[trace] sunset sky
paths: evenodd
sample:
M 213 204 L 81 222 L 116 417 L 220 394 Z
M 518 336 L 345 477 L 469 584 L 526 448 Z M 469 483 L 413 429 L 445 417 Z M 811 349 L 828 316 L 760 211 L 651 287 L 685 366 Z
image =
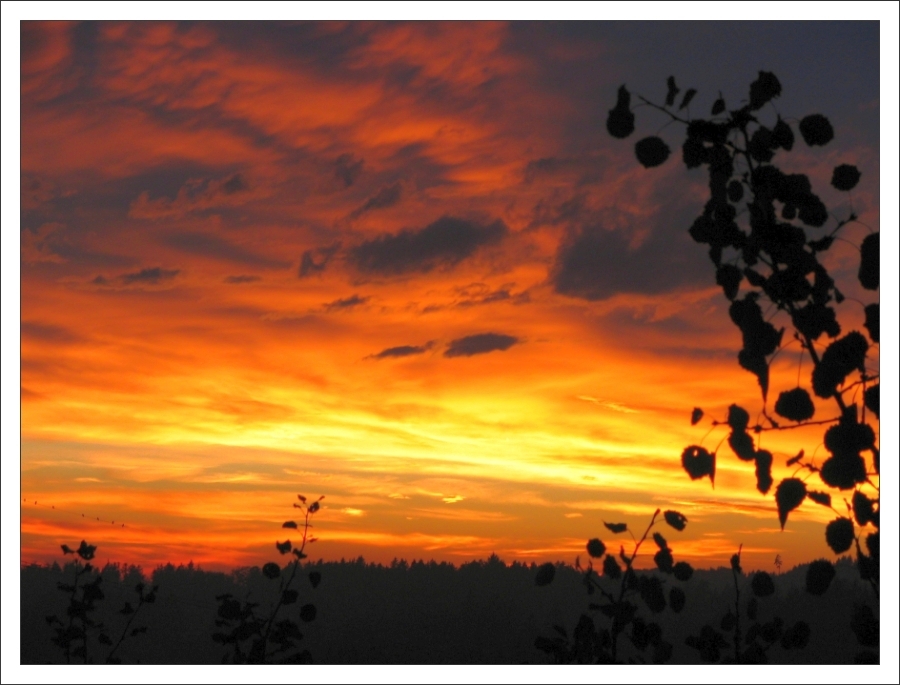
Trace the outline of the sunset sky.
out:
M 771 570 L 777 554 L 787 568 L 830 553 L 821 526 L 834 514 L 807 502 L 780 530 L 773 496 L 756 492 L 753 467 L 720 447 L 716 482 L 691 481 L 680 465 L 682 448 L 697 443 L 714 450 L 728 429 L 707 430 L 736 401 L 756 416 L 762 406 L 756 379 L 736 364 L 741 341 L 705 250 L 686 233 L 709 193 L 703 170 L 686 171 L 679 152 L 685 131 L 648 108 L 636 109 L 638 134 L 626 141 L 610 138 L 604 123 L 620 85 L 662 103 L 668 75 L 697 92 L 689 114 L 704 117 L 721 91 L 730 108 L 740 107 L 760 69 L 776 73 L 784 92 L 762 116 L 792 122 L 817 111 L 830 117 L 836 140 L 822 149 L 799 144 L 774 159 L 784 170 L 806 173 L 834 216 L 860 215 L 825 261 L 847 298 L 837 311 L 846 331 L 860 327 L 872 294 L 857 284 L 858 244 L 881 224 L 880 44 L 878 22 L 771 23 L 499 22 L 368 23 L 28 22 L 21 25 L 21 142 L 18 213 L 4 200 L 4 268 L 15 264 L 13 221 L 20 221 L 21 562 L 62 560 L 58 545 L 97 544 L 99 559 L 144 565 L 189 562 L 220 570 L 272 560 L 297 494 L 324 498 L 311 557 L 465 561 L 497 554 L 506 561 L 574 561 L 592 536 L 619 546 L 602 522 L 625 522 L 641 533 L 657 507 L 678 509 L 690 520 L 684 533 L 666 532 L 676 557 L 703 567 L 723 565 L 741 543 L 747 567 Z M 822 458 L 821 430 L 764 433 L 761 445 L 775 454 L 774 480 L 793 475 L 785 460 L 803 449 Z M 658 132 L 676 152 L 662 168 L 646 170 L 634 159 L 634 140 Z M 797 345 L 774 360 L 770 398 L 797 384 Z M 832 169 L 842 162 L 859 166 L 863 179 L 850 195 L 829 187 Z M 4 481 L 15 462 L 4 394 Z M 896 264 L 896 196 L 891 192 L 892 234 L 883 254 Z M 896 332 L 886 326 L 894 373 L 896 392 Z M 894 144 L 888 186 L 897 187 Z M 888 467 L 896 490 L 896 449 Z M 708 416 L 691 427 L 694 406 Z M 896 129 L 896 88 L 889 121 Z

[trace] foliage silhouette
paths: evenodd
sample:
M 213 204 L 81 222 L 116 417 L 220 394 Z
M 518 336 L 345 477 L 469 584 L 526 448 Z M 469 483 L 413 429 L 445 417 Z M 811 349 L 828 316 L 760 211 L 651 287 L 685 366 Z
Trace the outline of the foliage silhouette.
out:
M 312 654 L 307 650 L 297 651 L 297 643 L 304 638 L 298 623 L 290 618 L 277 619 L 282 608 L 298 603 L 299 591 L 292 586 L 301 566 L 300 561 L 308 557 L 304 550 L 308 543 L 314 543 L 317 539 L 308 535 L 311 525 L 310 517 L 320 510 L 322 496 L 309 504 L 305 496 L 298 495 L 299 502 L 292 505 L 302 511 L 304 519 L 300 526 L 293 520 L 286 521 L 281 528 L 299 530 L 302 526 L 302 540 L 299 546 L 293 546 L 290 540 L 274 543 L 280 555 L 293 554 L 295 558 L 284 569 L 276 562 L 268 562 L 262 568 L 262 575 L 271 581 L 278 580 L 277 598 L 272 601 L 267 615 L 259 615 L 260 603 L 235 599 L 231 593 L 216 595 L 218 606 L 215 624 L 220 630 L 211 635 L 214 641 L 223 645 L 231 645 L 231 652 L 224 655 L 223 663 L 243 664 L 280 663 L 310 663 Z M 316 607 L 310 603 L 300 606 L 299 619 L 303 622 L 312 622 L 316 617 Z M 312 570 L 307 577 L 314 590 L 321 582 L 321 573 Z
M 755 572 L 750 581 L 751 597 L 747 600 L 743 614 L 750 623 L 744 634 L 741 629 L 741 587 L 745 584 L 740 559 L 741 549 L 731 557 L 731 569 L 735 591 L 734 610 L 729 609 L 722 617 L 718 629 L 709 624 L 703 626 L 699 635 L 689 635 L 685 640 L 685 644 L 698 651 L 702 660 L 709 663 L 730 663 L 757 664 L 769 663 L 768 651 L 779 644 L 783 650 L 804 649 L 809 642 L 811 632 L 808 622 L 800 620 L 788 627 L 780 615 L 773 616 L 771 620 L 763 622 L 760 616 L 759 600 L 773 596 L 775 592 L 775 585 L 771 576 L 763 571 Z M 732 643 L 726 639 L 725 633 L 732 633 Z
M 635 572 L 634 562 L 640 548 L 658 521 L 661 510 L 657 509 L 639 541 L 629 531 L 626 523 L 603 523 L 614 534 L 629 533 L 635 545 L 629 556 L 621 544 L 618 556 L 624 566 L 624 571 L 613 553 L 607 553 L 607 546 L 598 538 L 590 539 L 586 546 L 589 557 L 602 560 L 602 573 L 595 572 L 590 558 L 586 569 L 576 559 L 576 568 L 582 572 L 582 581 L 589 595 L 599 594 L 599 602 L 589 602 L 590 612 L 598 612 L 609 620 L 609 627 L 599 629 L 590 614 L 582 613 L 570 639 L 563 625 L 553 625 L 557 635 L 551 637 L 539 636 L 535 641 L 535 647 L 553 657 L 556 663 L 620 663 L 619 639 L 630 626 L 629 639 L 636 652 L 629 660 L 640 662 L 666 663 L 672 658 L 673 644 L 663 639 L 662 630 L 658 622 L 648 621 L 638 615 L 639 606 L 632 601 L 639 597 L 652 614 L 660 614 L 668 607 L 676 614 L 681 612 L 686 602 L 685 592 L 673 583 L 666 594 L 664 587 L 665 581 L 655 575 Z M 694 571 L 688 562 L 675 562 L 667 541 L 658 531 L 652 537 L 658 549 L 654 557 L 658 571 L 681 582 L 689 581 Z M 680 512 L 668 510 L 662 518 L 676 531 L 683 531 L 688 520 Z M 554 578 L 554 565 L 545 564 L 538 569 L 534 582 L 539 586 L 548 585 Z M 648 657 L 643 656 L 649 647 Z
M 100 587 L 103 579 L 91 562 L 95 555 L 97 547 L 82 540 L 78 549 L 73 550 L 66 544 L 61 545 L 62 553 L 75 555 L 74 578 L 72 584 L 59 582 L 56 587 L 68 596 L 69 602 L 66 612 L 67 620 L 63 621 L 57 615 L 46 615 L 46 621 L 54 630 L 53 642 L 64 651 L 67 664 L 71 664 L 73 659 L 80 659 L 84 664 L 93 663 L 89 650 L 89 635 L 96 632 L 96 643 L 111 648 L 103 661 L 108 664 L 119 664 L 122 660 L 115 655 L 127 637 L 132 637 L 146 632 L 146 626 L 131 628 L 134 621 L 143 606 L 155 602 L 158 586 L 154 585 L 147 593 L 141 581 L 134 586 L 139 601 L 135 609 L 127 600 L 118 614 L 128 617 L 116 642 L 112 641 L 103 623 L 96 621 L 92 615 L 97 608 L 96 603 L 104 599 L 104 594 Z
M 712 420 L 713 426 L 729 425 L 728 445 L 740 460 L 755 462 L 757 489 L 764 495 L 772 488 L 772 453 L 760 448 L 753 435 L 805 426 L 827 426 L 823 442 L 830 455 L 820 463 L 801 452 L 785 464 L 796 467 L 793 477 L 783 479 L 774 491 L 782 529 L 790 513 L 807 499 L 833 510 L 838 517 L 826 529 L 826 541 L 836 555 L 853 548 L 861 578 L 869 582 L 877 599 L 879 593 L 880 455 L 869 412 L 879 422 L 879 376 L 865 365 L 871 346 L 879 344 L 879 303 L 862 304 L 868 338 L 857 330 L 844 334 L 833 304 L 841 304 L 846 298 L 820 260 L 846 226 L 860 222 L 854 211 L 829 229 L 824 228 L 832 216 L 815 192 L 807 175 L 782 172 L 771 160 L 794 149 L 795 135 L 790 121 L 782 118 L 773 102 L 783 90 L 775 74 L 761 70 L 750 88 L 747 104 L 728 111 L 721 93 L 713 105 L 710 119 L 692 118 L 672 109 L 678 90 L 673 76 L 668 79 L 664 106 L 638 95 L 641 105 L 655 109 L 687 129 L 681 155 L 687 169 L 704 167 L 708 170 L 710 198 L 688 231 L 695 241 L 708 246 L 716 281 L 730 302 L 729 315 L 744 337 L 737 363 L 756 376 L 762 396 L 760 415 L 752 425 L 747 410 L 732 404 L 726 420 Z M 806 388 L 799 384 L 779 393 L 774 405 L 775 416 L 769 413 L 770 364 L 776 354 L 796 343 L 813 364 Z M 879 233 L 871 231 L 861 243 L 858 279 L 863 289 L 877 291 L 879 287 Z M 631 95 L 624 85 L 619 88 L 616 107 L 609 114 L 607 127 L 612 136 L 623 139 L 634 131 L 634 114 L 630 107 Z M 715 476 L 716 453 L 694 444 L 683 451 L 682 463 L 691 479 Z M 796 125 L 807 147 L 827 145 L 835 135 L 830 121 L 822 114 L 810 114 Z M 669 147 L 659 136 L 649 136 L 635 144 L 635 156 L 645 168 L 664 163 Z M 828 560 L 811 563 L 806 588 L 814 594 L 824 594 L 835 572 Z M 863 176 L 855 166 L 843 163 L 834 168 L 830 184 L 839 191 L 851 192 Z M 845 515 L 832 505 L 831 493 L 811 489 L 806 481 L 814 476 L 837 495 L 853 490 Z M 817 397 L 835 404 L 836 414 L 813 422 L 816 409 L 808 389 Z M 711 657 L 721 645 L 714 631 L 707 631 L 698 641 Z M 785 327 L 776 328 L 774 320 L 791 325 L 794 333 L 784 342 Z M 691 414 L 692 426 L 700 421 L 704 413 L 697 407 Z M 787 643 L 802 642 L 794 631 Z

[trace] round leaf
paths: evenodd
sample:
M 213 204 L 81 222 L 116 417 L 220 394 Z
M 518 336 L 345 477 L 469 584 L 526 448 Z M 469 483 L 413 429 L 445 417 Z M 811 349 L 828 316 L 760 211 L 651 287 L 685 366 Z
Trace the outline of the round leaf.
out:
M 589 555 L 594 558 L 601 558 L 605 553 L 606 548 L 604 543 L 597 538 L 589 540 L 586 547 Z
M 301 607 L 300 616 L 301 620 L 305 622 L 309 622 L 313 621 L 316 617 L 316 607 L 312 604 L 306 604 Z
M 658 166 L 664 163 L 668 158 L 671 151 L 667 144 L 660 138 L 656 136 L 651 136 L 638 141 L 635 146 L 635 153 L 638 160 L 645 168 L 650 168 Z
M 687 518 L 679 512 L 672 510 L 668 510 L 664 512 L 664 517 L 667 524 L 678 531 L 684 531 L 687 522 Z
M 682 452 L 682 465 L 693 481 L 708 475 L 714 483 L 715 471 L 715 455 L 708 452 L 705 448 L 698 446 L 689 446 Z
M 766 597 L 774 594 L 775 590 L 774 583 L 770 575 L 767 572 L 761 571 L 756 573 L 755 573 L 751 581 L 751 589 L 756 597 Z
M 837 555 L 847 551 L 852 545 L 854 538 L 854 530 L 852 522 L 849 518 L 840 517 L 830 522 L 826 527 L 826 541 L 829 546 Z
M 787 419 L 797 422 L 806 421 L 812 418 L 815 412 L 815 408 L 808 392 L 803 388 L 797 388 L 780 393 L 775 405 L 775 412 L 779 415 Z
M 861 260 L 858 275 L 859 280 L 863 287 L 869 290 L 878 290 L 879 286 L 880 276 L 879 256 L 880 254 L 880 233 L 874 233 L 866 236 L 860 247 L 861 255 Z
M 270 562 L 265 564 L 262 568 L 262 572 L 264 576 L 270 579 L 277 579 L 280 575 L 280 569 L 279 565 L 273 562 Z
M 807 569 L 806 580 L 806 589 L 808 593 L 819 596 L 825 593 L 835 575 L 835 571 L 831 562 L 824 560 L 818 560 L 811 563 Z
M 832 140 L 834 136 L 834 132 L 829 120 L 825 116 L 818 114 L 805 116 L 800 122 L 799 127 L 801 135 L 808 146 L 823 146 Z
M 541 586 L 546 586 L 552 582 L 555 574 L 555 566 L 549 562 L 539 566 L 535 581 L 536 585 Z
M 841 191 L 849 191 L 857 185 L 862 175 L 854 165 L 842 164 L 834 168 L 831 184 L 833 187 Z

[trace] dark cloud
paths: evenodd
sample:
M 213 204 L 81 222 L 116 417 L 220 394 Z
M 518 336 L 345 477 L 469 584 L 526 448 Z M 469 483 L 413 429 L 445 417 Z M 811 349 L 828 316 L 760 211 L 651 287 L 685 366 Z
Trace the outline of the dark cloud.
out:
M 494 333 L 484 333 L 464 337 L 451 341 L 444 353 L 444 357 L 471 356 L 496 351 L 504 351 L 521 341 L 517 337 Z
M 399 182 L 390 186 L 382 188 L 380 191 L 370 198 L 360 207 L 351 213 L 351 218 L 356 218 L 367 212 L 372 210 L 388 208 L 394 206 L 399 202 L 401 195 L 401 186 Z
M 228 196 L 247 189 L 248 187 L 242 175 L 237 173 L 224 182 L 220 187 L 222 192 Z
M 555 290 L 562 294 L 589 300 L 602 300 L 619 293 L 656 294 L 691 285 L 709 284 L 711 268 L 703 250 L 693 243 L 680 221 L 673 221 L 671 227 L 655 226 L 637 247 L 631 247 L 628 232 L 624 230 L 607 230 L 598 225 L 587 226 L 570 232 L 559 248 L 551 271 L 550 280 Z
M 369 301 L 371 297 L 361 297 L 356 294 L 349 297 L 333 301 L 324 305 L 326 311 L 331 311 L 351 308 L 365 303 Z
M 61 343 L 74 342 L 80 339 L 80 336 L 65 328 L 50 324 L 45 324 L 33 321 L 22 321 L 20 325 L 21 336 L 48 342 Z
M 233 275 L 225 278 L 223 282 L 230 284 L 242 284 L 246 283 L 255 282 L 261 280 L 259 276 L 251 275 Z
M 500 220 L 484 225 L 472 221 L 451 217 L 444 217 L 418 231 L 405 230 L 395 235 L 383 235 L 351 249 L 349 256 L 360 271 L 368 273 L 395 275 L 413 272 L 427 272 L 439 265 L 453 265 L 468 257 L 481 247 L 499 242 L 508 232 L 507 226 Z
M 335 161 L 335 177 L 343 182 L 346 187 L 350 187 L 355 181 L 361 173 L 364 162 L 362 159 L 356 160 L 350 153 L 344 153 Z
M 403 357 L 421 354 L 429 350 L 433 347 L 434 341 L 430 341 L 425 344 L 420 346 L 405 345 L 388 348 L 376 354 L 372 355 L 367 358 L 379 359 Z
M 102 275 L 98 275 L 89 282 L 93 285 L 104 287 L 142 285 L 157 285 L 165 281 L 169 281 L 175 278 L 180 272 L 178 269 L 170 270 L 159 267 L 152 267 L 143 269 L 137 272 L 121 274 L 113 278 L 108 278 Z
M 173 279 L 181 270 L 166 270 L 159 267 L 146 268 L 134 273 L 124 274 L 119 277 L 120 282 L 126 285 L 136 284 L 134 283 L 155 285 L 162 281 Z
M 210 257 L 243 265 L 267 268 L 287 268 L 291 263 L 254 254 L 239 247 L 217 236 L 194 232 L 180 232 L 167 234 L 162 241 L 169 246 L 184 252 Z
M 302 278 L 307 276 L 312 273 L 318 273 L 324 270 L 328 263 L 341 247 L 341 243 L 338 242 L 330 246 L 318 248 L 314 250 L 308 250 L 303 253 L 299 270 L 299 277 Z

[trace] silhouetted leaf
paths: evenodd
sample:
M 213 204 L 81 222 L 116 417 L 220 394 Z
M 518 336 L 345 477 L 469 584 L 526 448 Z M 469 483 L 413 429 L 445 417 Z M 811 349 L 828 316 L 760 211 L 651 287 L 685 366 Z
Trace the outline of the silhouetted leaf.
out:
M 597 538 L 590 539 L 586 546 L 588 552 L 591 557 L 598 558 L 602 557 L 605 553 L 606 549 L 605 544 Z
M 620 534 L 627 531 L 627 523 L 610 523 L 604 522 L 604 526 L 608 529 L 615 534 Z
M 674 560 L 670 550 L 666 548 L 662 548 L 654 556 L 654 561 L 658 569 L 663 572 L 669 574 L 673 572 L 673 568 Z
M 675 563 L 672 571 L 675 578 L 683 582 L 687 581 L 691 578 L 693 571 L 692 567 L 688 562 L 680 561 Z
M 771 474 L 771 470 L 773 459 L 773 455 L 767 450 L 758 450 L 755 455 L 757 488 L 760 493 L 765 494 L 769 491 L 773 483 L 773 479 Z
M 702 409 L 698 408 L 694 408 L 691 415 L 691 425 L 696 425 L 702 418 L 704 414 Z
M 649 644 L 649 637 L 646 624 L 641 618 L 635 618 L 631 625 L 632 629 L 631 634 L 631 640 L 637 650 L 642 651 L 646 649 Z
M 660 533 L 656 532 L 653 535 L 654 542 L 656 543 L 659 549 L 668 549 L 667 541 Z
M 675 80 L 673 76 L 669 76 L 667 80 L 667 85 L 666 106 L 669 107 L 673 106 L 675 98 L 680 90 L 676 85 Z
M 727 422 L 734 432 L 744 432 L 748 426 L 750 418 L 748 412 L 741 407 L 735 404 L 729 406 Z
M 751 110 L 758 110 L 771 100 L 781 94 L 781 85 L 778 79 L 772 72 L 760 71 L 757 79 L 751 83 L 750 90 L 750 99 L 749 106 Z
M 810 563 L 807 569 L 806 580 L 806 589 L 808 593 L 815 595 L 821 595 L 825 593 L 835 575 L 835 571 L 831 562 L 824 560 L 817 560 Z
M 306 604 L 301 607 L 300 616 L 301 620 L 305 622 L 309 622 L 313 621 L 316 617 L 316 607 L 312 604 Z
M 726 106 L 725 102 L 720 93 L 719 97 L 714 103 L 711 110 L 711 115 L 715 116 L 722 113 L 725 109 Z
M 136 628 L 132 629 L 130 634 L 131 636 L 135 636 L 144 633 L 148 630 L 146 626 Z
M 298 527 L 296 522 L 292 521 L 287 521 L 283 523 L 282 527 L 285 528 L 297 529 Z
M 738 574 L 742 574 L 742 568 L 740 562 L 740 552 L 733 554 L 730 558 L 730 563 L 732 570 Z
M 541 586 L 546 586 L 552 582 L 555 574 L 555 567 L 553 563 L 548 562 L 541 565 L 538 570 L 535 580 L 536 585 Z
M 312 514 L 316 513 L 320 508 L 320 503 L 321 502 L 317 501 L 310 504 L 308 510 L 310 514 Z
M 286 554 L 291 552 L 292 545 L 289 539 L 283 543 L 276 541 L 275 545 L 277 549 L 281 554 Z
M 679 111 L 685 109 L 690 103 L 696 94 L 698 90 L 692 88 L 687 90 L 685 94 L 679 107 Z
M 288 604 L 292 604 L 296 602 L 300 594 L 296 590 L 290 589 L 284 589 L 282 596 L 282 603 L 287 605 Z
M 118 612 L 123 615 L 128 615 L 134 613 L 134 610 L 130 603 L 130 602 L 125 601 L 123 608 Z
M 741 281 L 743 277 L 741 270 L 731 264 L 723 264 L 717 269 L 716 276 L 716 283 L 721 286 L 727 299 L 734 300 L 738 293 Z
M 865 482 L 866 478 L 865 462 L 859 454 L 847 453 L 836 455 L 829 458 L 823 463 L 819 474 L 822 481 L 828 485 L 843 490 L 852 489 L 856 484 Z
M 664 511 L 664 517 L 667 524 L 678 531 L 683 531 L 688 520 L 684 515 L 677 511 L 671 510 Z
M 715 454 L 711 454 L 703 447 L 693 445 L 686 448 L 682 454 L 682 465 L 692 480 L 696 480 L 708 475 L 714 484 L 715 472 Z
M 858 490 L 853 493 L 852 506 L 855 519 L 860 526 L 864 526 L 872 520 L 873 516 L 873 501 L 860 491 Z
M 621 568 L 613 555 L 607 554 L 604 559 L 603 568 L 603 575 L 613 580 L 618 579 L 621 575 Z
M 829 120 L 825 116 L 818 114 L 813 114 L 805 117 L 801 120 L 799 125 L 800 133 L 807 145 L 812 146 L 823 146 L 832 140 L 834 136 L 834 132 Z
M 317 587 L 321 581 L 321 573 L 317 571 L 311 571 L 308 576 L 311 584 L 313 588 Z
M 756 451 L 752 437 L 747 432 L 742 432 L 732 431 L 729 436 L 728 441 L 729 445 L 737 456 L 744 461 L 753 461 L 756 457 Z
M 775 409 L 776 413 L 785 418 L 796 422 L 807 421 L 813 417 L 815 409 L 808 392 L 803 388 L 798 387 L 791 390 L 780 393 L 775 405 Z
M 880 233 L 873 233 L 866 236 L 860 247 L 861 255 L 861 261 L 858 274 L 859 280 L 863 287 L 870 290 L 878 290 L 880 279 L 880 268 L 879 264 L 880 246 Z
M 755 573 L 751 581 L 751 588 L 755 596 L 760 597 L 766 597 L 774 594 L 775 590 L 774 582 L 769 574 L 763 571 Z
M 798 453 L 798 454 L 791 458 L 787 460 L 786 465 L 791 466 L 799 462 L 803 458 L 804 454 L 804 450 L 802 448 Z
M 666 605 L 666 599 L 662 587 L 661 581 L 657 577 L 641 576 L 639 580 L 639 589 L 642 600 L 653 613 L 658 613 L 664 610 Z
M 746 612 L 749 619 L 753 621 L 757 620 L 758 610 L 758 599 L 754 596 L 750 597 L 747 603 Z
M 876 384 L 866 389 L 864 396 L 865 404 L 866 407 L 875 414 L 876 418 L 879 418 L 880 402 L 880 384 Z
M 68 545 L 62 543 L 61 548 L 63 553 L 66 554 L 75 554 L 75 551 L 71 549 Z
M 865 326 L 869 333 L 869 335 L 873 342 L 878 343 L 880 342 L 880 316 L 879 303 L 875 303 L 865 306 Z
M 300 548 L 293 548 L 292 553 L 299 559 L 304 559 L 308 557 L 308 555 L 303 552 Z
M 880 642 L 880 621 L 876 619 L 873 610 L 868 605 L 864 605 L 855 607 L 851 622 L 851 629 L 855 635 L 860 645 L 868 647 L 878 647 Z
M 827 507 L 831 507 L 831 496 L 829 493 L 819 492 L 820 491 L 807 490 L 807 495 L 810 499 L 819 504 Z
M 849 518 L 840 517 L 830 522 L 826 527 L 826 541 L 830 548 L 837 554 L 841 554 L 849 549 L 854 539 L 854 531 L 852 522 Z
M 669 605 L 675 613 L 680 613 L 684 607 L 686 600 L 685 593 L 679 588 L 674 586 L 670 588 L 669 595 Z
M 262 568 L 262 572 L 264 576 L 270 579 L 275 579 L 279 577 L 281 570 L 278 564 L 270 562 L 265 564 Z
M 812 377 L 813 388 L 817 396 L 824 398 L 832 397 L 837 391 L 837 387 L 843 383 L 848 375 L 855 370 L 864 371 L 865 360 L 869 345 L 864 336 L 855 330 L 845 336 L 831 343 L 821 356 L 820 361 L 813 370 Z
M 658 166 L 664 163 L 668 158 L 671 151 L 667 144 L 660 138 L 656 136 L 651 136 L 638 141 L 635 146 L 635 153 L 638 160 L 645 168 L 650 168 Z
M 634 130 L 634 115 L 630 109 L 630 94 L 625 85 L 619 86 L 616 106 L 610 110 L 606 123 L 607 129 L 611 136 L 622 139 L 628 137 Z
M 779 117 L 776 124 L 772 130 L 773 141 L 776 146 L 788 151 L 792 149 L 794 142 L 794 135 L 790 126 Z
M 849 191 L 857 185 L 861 177 L 861 174 L 855 165 L 842 164 L 834 168 L 831 181 L 831 185 L 838 190 L 843 191 Z
M 782 530 L 783 530 L 789 512 L 800 506 L 806 495 L 806 487 L 804 482 L 796 478 L 788 478 L 781 481 L 776 490 L 776 501 Z
M 96 546 L 87 544 L 83 539 L 80 544 L 79 549 L 75 552 L 78 556 L 87 561 L 93 559 L 96 551 Z
M 738 203 L 743 198 L 744 192 L 743 185 L 738 180 L 732 180 L 727 187 L 728 198 L 731 203 Z

